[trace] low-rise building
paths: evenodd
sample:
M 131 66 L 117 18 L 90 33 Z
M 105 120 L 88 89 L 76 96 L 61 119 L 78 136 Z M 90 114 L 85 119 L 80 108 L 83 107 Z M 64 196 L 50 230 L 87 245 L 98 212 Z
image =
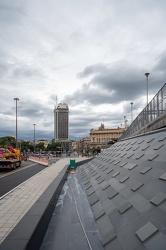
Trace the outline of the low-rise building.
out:
M 106 129 L 104 125 L 104 124 L 101 123 L 101 125 L 97 130 L 93 129 L 90 130 L 90 146 L 92 147 L 96 147 L 105 148 L 112 142 L 116 142 L 120 136 L 124 133 L 125 129 L 126 128 L 112 128 Z

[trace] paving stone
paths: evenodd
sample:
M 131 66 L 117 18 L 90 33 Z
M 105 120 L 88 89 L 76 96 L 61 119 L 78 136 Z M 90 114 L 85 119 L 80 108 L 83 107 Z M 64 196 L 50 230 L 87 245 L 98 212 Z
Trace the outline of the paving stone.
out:
M 158 178 L 165 181 L 166 181 L 166 173 L 163 174 L 163 175 Z
M 96 180 L 102 176 L 99 174 L 95 177 L 95 181 Z
M 128 154 L 127 158 L 129 159 L 130 158 L 135 154 L 133 153 L 129 153 L 131 154 Z
M 162 192 L 160 192 L 160 193 L 151 199 L 150 202 L 157 206 L 159 205 L 166 200 L 166 194 Z
M 114 159 L 109 162 L 110 164 L 114 162 L 116 160 Z
M 107 172 L 107 174 L 111 173 L 113 170 L 114 169 L 109 169 Z
M 146 173 L 152 169 L 152 167 L 145 167 L 144 169 L 140 171 L 141 174 L 145 174 Z
M 127 163 L 128 162 L 124 162 L 119 166 L 121 167 L 125 166 Z
M 140 141 L 137 143 L 140 144 L 145 141 L 144 139 Z
M 120 160 L 116 162 L 113 164 L 116 165 L 120 162 Z
M 92 194 L 96 191 L 91 187 L 92 188 L 88 189 L 87 194 L 87 196 L 93 195 Z
M 162 137 L 164 138 L 159 139 L 159 143 L 161 141 L 164 141 L 166 138 L 166 136 Z
M 100 179 L 99 177 L 97 181 L 99 185 L 100 184 L 106 179 L 103 179 L 101 176 Z
M 142 154 L 141 152 L 140 154 L 136 156 L 136 158 L 137 160 L 144 156 L 143 152 Z
M 97 220 L 101 218 L 101 217 L 105 215 L 105 211 L 102 209 L 100 210 L 95 213 L 94 212 L 94 216 L 95 220 Z
M 92 188 L 92 184 L 91 183 L 87 183 L 89 184 L 85 185 L 86 190 L 88 190 L 91 186 Z
M 148 139 L 147 142 L 148 143 L 152 142 L 155 138 L 150 138 L 152 139 Z
M 129 169 L 130 170 L 134 169 L 137 165 L 138 164 L 129 164 L 128 170 Z
M 111 184 L 107 183 L 102 187 L 102 190 L 106 190 L 110 185 Z
M 148 161 L 152 161 L 160 155 L 158 154 L 153 154 L 148 157 Z
M 96 193 L 94 193 L 89 197 L 90 201 L 90 204 L 91 206 L 98 202 L 99 200 L 99 199 Z
M 127 151 L 131 150 L 131 148 L 133 147 L 130 147 L 125 150 Z
M 92 175 L 94 176 L 98 174 L 98 172 L 96 172 Z
M 149 222 L 146 224 L 136 232 L 136 234 L 140 239 L 142 242 L 143 242 L 148 239 L 155 234 L 158 230 L 158 228 L 157 228 L 150 222 Z
M 128 178 L 129 180 L 129 176 L 126 176 L 122 178 L 119 182 L 122 183 L 126 181 Z
M 145 184 L 137 182 L 135 182 L 131 188 L 131 190 L 135 192 L 136 191 Z
M 117 236 L 114 231 L 115 230 L 110 230 L 106 235 L 102 237 L 102 243 L 104 247 L 109 243 L 114 240 Z
M 108 193 L 108 198 L 111 199 L 116 196 L 119 192 L 115 190 L 115 189 L 110 186 L 110 187 L 106 189 L 107 195 Z
M 149 145 L 144 146 L 146 147 L 142 147 L 142 151 L 144 151 L 151 146 Z
M 88 180 L 84 181 L 84 185 L 86 185 L 90 183 L 90 182 L 89 178 Z
M 139 146 L 136 147 L 132 150 L 135 151 L 139 148 L 141 147 Z
M 121 155 L 121 159 L 122 158 L 126 155 L 128 154 L 126 153 L 125 153 Z
M 117 172 L 112 175 L 113 178 L 120 174 L 120 172 Z
M 163 144 L 159 144 L 155 146 L 154 150 L 158 150 L 165 145 Z
M 118 211 L 122 214 L 132 207 L 132 204 L 129 202 L 127 201 L 123 203 L 118 209 Z

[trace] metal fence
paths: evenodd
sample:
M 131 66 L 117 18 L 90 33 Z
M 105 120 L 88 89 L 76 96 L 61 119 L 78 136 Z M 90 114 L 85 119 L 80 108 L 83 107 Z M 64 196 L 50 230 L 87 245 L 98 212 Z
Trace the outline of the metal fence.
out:
M 142 128 L 146 126 L 155 120 L 160 116 L 165 113 L 166 113 L 166 82 L 164 85 L 154 97 L 136 118 L 127 129 L 124 133 L 119 139 L 120 140 L 125 138 L 131 136 Z

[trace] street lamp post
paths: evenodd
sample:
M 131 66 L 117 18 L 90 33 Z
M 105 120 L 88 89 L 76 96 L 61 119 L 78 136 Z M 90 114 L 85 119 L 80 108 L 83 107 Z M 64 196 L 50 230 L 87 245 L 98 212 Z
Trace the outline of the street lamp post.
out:
M 147 106 L 148 104 L 148 76 L 151 74 L 149 73 L 145 73 L 146 78 L 146 82 L 147 92 Z
M 17 136 L 17 101 L 19 101 L 19 99 L 18 98 L 14 98 L 14 99 L 16 102 L 16 149 L 18 149 L 18 145 Z
M 133 121 L 133 102 L 129 103 L 131 104 L 131 124 Z
M 32 124 L 34 125 L 34 154 L 35 152 L 35 128 L 36 124 Z

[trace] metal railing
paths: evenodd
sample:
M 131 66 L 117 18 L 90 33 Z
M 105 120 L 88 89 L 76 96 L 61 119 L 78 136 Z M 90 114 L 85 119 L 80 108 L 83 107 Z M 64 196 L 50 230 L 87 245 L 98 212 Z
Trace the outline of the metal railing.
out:
M 120 140 L 131 136 L 141 129 L 154 121 L 166 112 L 166 82 L 164 85 L 154 97 L 142 111 L 135 119 L 123 134 L 119 139 Z

